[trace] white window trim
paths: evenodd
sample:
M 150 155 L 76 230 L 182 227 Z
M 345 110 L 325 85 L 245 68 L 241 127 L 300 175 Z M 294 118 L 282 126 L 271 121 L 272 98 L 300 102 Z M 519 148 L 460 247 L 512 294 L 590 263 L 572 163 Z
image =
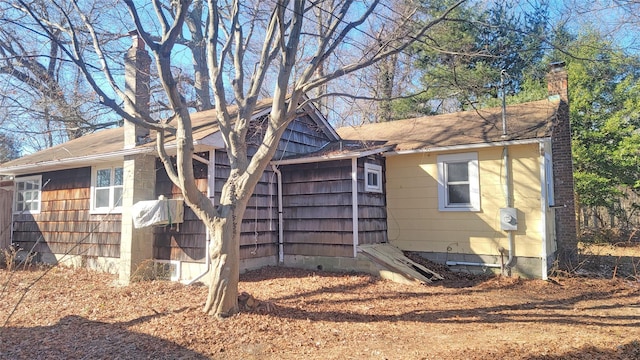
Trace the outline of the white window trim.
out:
M 470 211 L 477 212 L 481 210 L 480 206 L 479 171 L 478 155 L 475 153 L 467 153 L 440 155 L 437 157 L 438 177 L 438 202 L 440 211 Z M 464 162 L 468 162 L 468 167 L 470 195 L 470 204 L 448 204 L 447 177 L 445 171 L 445 163 Z
M 95 193 L 96 189 L 97 173 L 99 170 L 108 169 L 123 168 L 123 163 L 114 163 L 112 164 L 106 164 L 98 166 L 92 166 L 91 170 L 90 209 L 90 214 L 106 214 L 113 213 L 118 214 L 122 212 L 122 206 L 114 207 L 103 207 L 97 208 L 95 205 L 96 198 Z M 110 204 L 114 203 L 115 199 L 113 199 L 114 194 L 113 190 L 114 186 L 113 184 L 110 188 Z M 124 192 L 124 186 L 123 188 L 123 194 Z M 114 173 L 112 170 L 112 174 Z
M 364 163 L 364 175 L 365 191 L 369 192 L 373 192 L 382 193 L 382 166 L 376 164 L 368 163 Z M 378 180 L 378 184 L 374 186 L 368 183 L 368 175 L 371 173 L 376 174 Z
M 553 168 L 553 163 L 551 155 L 552 154 L 546 153 L 544 155 L 545 177 L 545 181 L 547 201 L 547 206 L 551 207 L 555 206 L 554 183 Z
M 20 177 L 14 179 L 14 188 L 13 209 L 14 214 L 38 214 L 41 212 L 42 204 L 42 175 L 35 175 L 33 176 Z M 25 210 L 19 211 L 17 210 L 18 188 L 18 182 L 34 181 L 32 180 L 37 180 L 39 184 L 37 204 L 38 210 Z

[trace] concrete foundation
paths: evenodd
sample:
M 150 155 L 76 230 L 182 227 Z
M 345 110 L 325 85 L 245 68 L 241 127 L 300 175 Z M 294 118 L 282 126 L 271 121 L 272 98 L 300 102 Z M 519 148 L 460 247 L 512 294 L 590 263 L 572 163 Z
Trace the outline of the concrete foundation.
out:
M 476 274 L 500 274 L 501 270 L 500 266 L 502 262 L 506 263 L 508 259 L 505 255 L 504 259 L 497 255 L 458 254 L 454 253 L 422 252 L 418 252 L 419 255 L 428 260 L 436 263 L 443 264 L 454 262 L 485 264 L 485 266 L 464 264 L 454 265 L 450 265 L 449 268 L 454 271 L 461 271 Z M 511 274 L 526 278 L 543 278 L 542 269 L 543 258 L 521 257 L 516 257 L 514 263 L 511 269 Z

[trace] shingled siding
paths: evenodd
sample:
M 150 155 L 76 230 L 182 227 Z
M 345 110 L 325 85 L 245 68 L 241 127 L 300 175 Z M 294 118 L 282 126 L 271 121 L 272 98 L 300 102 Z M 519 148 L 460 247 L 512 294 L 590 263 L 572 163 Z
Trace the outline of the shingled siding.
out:
M 264 173 L 251 198 L 246 209 L 241 229 L 240 252 L 241 259 L 246 259 L 277 256 L 277 212 L 276 179 L 272 171 L 268 170 Z M 185 207 L 184 222 L 178 225 L 155 228 L 154 258 L 161 260 L 176 260 L 181 261 L 204 262 L 206 253 L 206 228 L 189 207 Z M 217 150 L 215 154 L 215 184 L 213 198 L 214 204 L 218 205 L 222 188 L 230 172 L 229 161 L 225 151 Z M 171 183 L 161 164 L 158 162 L 156 193 L 171 198 L 182 198 L 180 190 Z M 207 193 L 207 184 L 208 166 L 194 160 L 194 171 L 198 187 L 203 193 Z M 201 157 L 209 159 L 208 153 L 200 153 Z
M 185 204 L 184 213 L 184 223 L 162 226 L 154 226 L 154 258 L 161 260 L 196 261 L 200 261 L 204 262 L 205 256 L 206 231 L 204 225 L 201 220 L 197 218 L 193 211 Z M 157 159 L 156 164 L 156 197 L 161 195 L 167 198 L 183 198 L 180 189 L 171 182 L 167 174 L 161 161 Z M 194 160 L 194 174 L 198 189 L 206 194 L 208 181 L 207 165 Z M 208 159 L 208 153 L 202 153 L 198 156 Z
M 277 178 L 271 169 L 267 168 L 256 186 L 245 211 L 241 227 L 240 250 L 240 260 L 277 256 L 277 238 L 278 234 L 277 223 Z M 229 160 L 225 151 L 217 150 L 216 155 L 215 188 L 215 204 L 219 203 L 222 188 L 230 174 Z M 252 155 L 255 149 L 250 149 L 248 155 Z
M 322 132 L 308 115 L 304 115 L 290 123 L 290 124 L 283 134 L 277 151 L 274 157 L 277 160 L 296 155 L 307 154 L 318 150 L 327 144 L 329 140 L 324 132 Z
M 22 249 L 36 252 L 38 257 L 48 254 L 63 254 L 115 258 L 119 257 L 120 245 L 121 216 L 117 214 L 90 214 L 90 191 L 91 171 L 89 167 L 42 173 L 41 213 L 37 214 L 15 214 L 13 241 Z
M 283 215 L 284 255 L 332 256 L 353 257 L 353 224 L 351 160 L 340 160 L 314 163 L 282 166 L 281 170 L 283 175 Z M 386 217 L 384 193 L 368 193 L 364 191 L 364 159 L 359 159 L 358 164 L 358 210 L 359 244 L 386 242 Z
M 388 239 L 387 236 L 387 218 L 385 176 L 385 163 L 383 157 L 372 157 L 358 160 L 358 227 L 359 231 L 358 236 L 358 243 L 363 245 L 365 244 L 386 243 Z M 364 162 L 379 165 L 383 168 L 382 175 L 382 193 L 365 191 L 364 172 Z

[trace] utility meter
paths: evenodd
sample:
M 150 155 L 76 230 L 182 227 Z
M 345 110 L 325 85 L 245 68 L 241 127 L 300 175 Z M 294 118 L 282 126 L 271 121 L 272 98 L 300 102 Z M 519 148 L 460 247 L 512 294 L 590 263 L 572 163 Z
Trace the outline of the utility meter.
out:
M 514 208 L 500 208 L 500 218 L 501 230 L 512 231 L 517 230 L 517 210 Z

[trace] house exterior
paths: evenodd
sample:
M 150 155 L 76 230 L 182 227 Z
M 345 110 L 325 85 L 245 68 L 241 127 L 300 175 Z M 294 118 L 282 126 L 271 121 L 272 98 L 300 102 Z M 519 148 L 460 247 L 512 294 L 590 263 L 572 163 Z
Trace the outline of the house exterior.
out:
M 160 161 L 156 158 L 153 141 L 125 149 L 123 128 L 101 131 L 4 164 L 0 168 L 2 174 L 13 176 L 15 181 L 11 241 L 25 252 L 36 254 L 36 260 L 51 263 L 59 262 L 92 267 L 133 276 L 141 261 L 150 260 L 171 265 L 176 279 L 189 280 L 206 271 L 208 233 L 200 220 L 186 207 L 182 223 L 139 229 L 131 228 L 125 206 L 128 177 L 133 177 L 133 184 L 147 192 L 136 201 L 153 200 L 163 196 L 168 199 L 180 198 L 180 192 L 169 180 Z M 241 250 L 242 268 L 248 269 L 288 262 L 316 268 L 338 267 L 335 257 L 353 258 L 358 244 L 353 241 L 359 234 L 363 242 L 384 242 L 386 238 L 386 219 L 384 215 L 384 196 L 380 187 L 374 192 L 365 192 L 363 184 L 367 157 L 375 157 L 376 151 L 362 153 L 357 149 L 332 157 L 330 161 L 314 157 L 303 161 L 300 156 L 338 140 L 336 133 L 311 106 L 291 123 L 284 135 L 276 158 L 296 156 L 296 160 L 285 161 L 268 169 L 257 186 L 246 210 L 242 227 Z M 228 158 L 214 123 L 215 112 L 201 112 L 192 118 L 197 156 L 193 166 L 199 189 L 216 203 L 229 170 Z M 326 265 L 310 263 L 309 256 L 332 258 Z M 132 157 L 137 157 L 133 176 L 127 175 L 127 162 Z M 146 253 L 130 265 L 121 264 L 141 253 Z M 269 108 L 263 107 L 254 116 L 259 120 Z M 127 231 L 136 233 L 128 243 L 125 239 Z M 368 204 L 359 208 L 353 205 L 353 200 Z M 354 211 L 363 213 L 359 219 L 352 216 Z
M 550 99 L 507 107 L 503 118 L 501 108 L 336 129 L 308 102 L 286 129 L 270 168 L 265 171 L 245 211 L 240 244 L 241 269 L 248 270 L 270 265 L 300 266 L 304 268 L 379 271 L 379 264 L 373 264 L 360 254 L 363 246 L 388 243 L 457 268 L 510 270 L 529 277 L 545 277 L 554 258 L 575 248 L 575 230 L 566 73 L 561 67 L 550 74 Z M 202 222 L 185 206 L 182 219 L 168 219 L 160 225 L 141 228 L 134 227 L 134 210 L 141 201 L 180 201 L 180 192 L 169 180 L 155 151 L 155 135 L 126 122 L 124 127 L 104 130 L 0 165 L 0 174 L 14 178 L 10 241 L 25 254 L 33 254 L 39 261 L 91 267 L 118 274 L 124 284 L 139 275 L 149 262 L 168 270 L 172 279 L 191 282 L 203 279 L 209 267 L 208 244 L 210 237 Z M 231 170 L 225 148 L 216 124 L 215 109 L 192 114 L 194 146 L 194 172 L 199 189 L 215 203 Z M 127 89 L 138 104 L 148 104 L 147 78 L 127 77 Z M 135 39 L 125 63 L 139 70 L 150 64 L 142 42 Z M 253 116 L 255 132 L 247 134 L 251 154 L 257 144 L 252 141 L 270 110 L 269 101 L 259 103 Z M 169 153 L 176 147 L 169 141 Z
M 566 73 L 562 66 L 556 66 L 548 76 L 550 98 L 544 100 L 494 109 L 481 110 L 337 129 L 342 139 L 369 141 L 374 140 L 382 141 L 394 149 L 385 152 L 388 235 L 389 242 L 403 250 L 417 252 L 426 258 L 462 270 L 474 272 L 496 270 L 516 273 L 528 277 L 546 278 L 556 258 L 576 254 L 576 231 Z

